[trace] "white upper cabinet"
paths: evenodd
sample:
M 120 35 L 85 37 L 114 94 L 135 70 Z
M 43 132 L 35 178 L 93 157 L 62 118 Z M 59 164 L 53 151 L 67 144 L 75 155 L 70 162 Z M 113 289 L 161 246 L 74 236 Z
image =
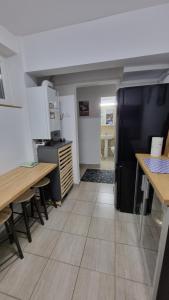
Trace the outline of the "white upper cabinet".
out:
M 30 125 L 31 129 L 32 139 L 51 139 L 51 132 L 56 130 L 60 130 L 60 119 L 59 102 L 59 98 L 56 93 L 56 90 L 45 85 L 45 86 L 34 87 L 30 88 L 27 89 L 28 93 L 28 102 L 30 121 Z

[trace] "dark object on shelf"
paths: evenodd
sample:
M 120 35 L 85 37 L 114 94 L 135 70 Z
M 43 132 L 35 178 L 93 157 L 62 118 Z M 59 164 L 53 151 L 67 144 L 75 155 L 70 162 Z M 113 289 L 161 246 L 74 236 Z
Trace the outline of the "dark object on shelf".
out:
M 114 182 L 114 171 L 107 170 L 91 169 L 87 169 L 81 179 L 81 181 L 90 182 L 105 183 L 109 184 L 113 184 Z
M 115 187 L 116 195 L 116 208 L 123 212 L 133 213 L 134 207 L 135 180 L 136 172 L 136 162 L 135 153 L 150 153 L 151 142 L 152 136 L 159 136 L 164 137 L 164 144 L 168 133 L 169 125 L 169 84 L 162 84 L 160 85 L 142 86 L 119 89 L 117 99 L 118 103 L 117 114 L 117 123 L 116 142 L 117 142 L 115 158 L 116 162 L 115 177 L 116 189 Z M 142 200 L 142 193 L 140 189 L 142 173 L 140 170 L 138 178 L 139 182 L 139 187 L 137 191 L 137 195 L 135 208 L 135 212 L 139 213 Z M 151 211 L 150 207 L 148 211 Z

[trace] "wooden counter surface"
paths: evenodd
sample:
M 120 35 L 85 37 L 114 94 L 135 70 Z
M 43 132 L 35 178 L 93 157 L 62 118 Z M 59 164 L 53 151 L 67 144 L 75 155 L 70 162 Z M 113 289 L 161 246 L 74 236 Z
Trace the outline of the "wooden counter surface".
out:
M 27 190 L 57 167 L 57 165 L 56 164 L 48 163 L 40 163 L 36 166 L 31 168 L 21 167 L 19 167 L 8 172 L 0 176 L 0 210 L 1 210 L 11 203 L 21 195 Z
M 140 166 L 143 170 L 148 179 L 153 187 L 157 196 L 162 203 L 168 206 L 169 206 L 169 174 L 166 174 L 152 173 L 145 164 L 144 161 L 145 158 L 151 158 L 153 157 L 149 154 L 136 154 L 136 157 L 138 162 Z M 168 159 L 164 156 L 162 156 L 160 157 L 157 158 L 164 159 Z

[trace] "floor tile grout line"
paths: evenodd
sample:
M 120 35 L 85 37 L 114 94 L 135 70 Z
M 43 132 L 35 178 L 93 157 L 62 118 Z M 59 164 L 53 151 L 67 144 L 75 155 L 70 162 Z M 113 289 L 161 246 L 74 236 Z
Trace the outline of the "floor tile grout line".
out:
M 145 248 L 129 244 L 120 242 L 114 240 L 114 241 L 107 240 L 96 237 L 80 235 L 80 234 L 71 233 L 62 231 L 60 231 L 60 236 L 58 237 L 54 247 L 52 250 L 53 253 L 53 251 L 59 241 L 61 234 L 64 233 L 75 236 L 85 238 L 96 240 L 104 241 L 105 242 L 116 245 L 116 246 L 119 245 L 123 245 L 139 249 L 143 249 L 144 251 L 144 249 L 152 252 L 155 254 L 158 252 L 152 249 L 146 248 Z M 48 259 L 52 259 L 51 258 L 52 253 L 48 256 L 44 256 L 34 252 L 32 252 L 28 250 L 24 249 L 23 252 L 26 253 L 30 254 L 44 258 Z M 2 277 L 1 282 L 6 276 L 6 273 L 3 278 Z M 16 261 L 18 258 L 15 259 L 15 260 Z
M 11 296 L 11 295 L 4 292 L 0 291 L 0 294 L 10 297 L 12 299 L 18 300 L 22 300 L 23 299 L 13 296 Z
M 90 223 L 89 224 L 87 233 L 86 238 L 85 244 L 83 249 L 83 253 L 82 254 L 80 263 L 78 272 L 76 280 L 73 291 L 72 295 L 71 300 L 73 300 L 74 294 L 76 287 L 79 274 L 81 267 L 82 260 L 84 255 L 85 250 L 87 241 L 89 230 L 92 218 L 91 216 L 90 221 Z
M 37 285 L 49 261 L 52 260 L 52 259 L 62 263 L 77 267 L 78 269 L 77 277 L 76 280 L 72 297 L 73 298 L 76 285 L 78 278 L 78 274 L 79 276 L 80 269 L 85 269 L 93 271 L 100 273 L 103 273 L 110 276 L 114 276 L 116 280 L 116 278 L 122 278 L 122 279 L 137 283 L 150 287 L 150 285 L 137 281 L 132 280 L 124 277 L 118 276 L 117 277 L 116 270 L 116 263 L 115 266 L 115 275 L 98 271 L 96 270 L 86 268 L 81 266 L 81 263 L 79 267 L 75 265 L 64 262 L 51 258 L 51 254 L 48 258 L 43 256 L 40 257 L 46 258 L 46 263 L 42 271 L 41 272 L 40 277 L 36 284 L 30 297 L 31 298 L 35 288 L 36 288 Z M 82 261 L 86 245 L 88 237 L 89 238 L 98 239 L 100 238 L 89 237 L 89 230 L 93 216 L 94 215 L 90 216 L 90 221 L 88 229 L 87 236 L 83 236 L 86 239 L 81 260 Z M 60 233 L 58 238 L 56 242 L 56 245 L 63 231 L 65 225 L 68 220 L 68 219 L 66 219 L 62 230 L 55 229 L 49 228 L 43 228 L 46 229 L 51 230 L 55 230 L 59 232 Z M 119 244 L 127 245 L 128 246 L 135 247 L 140 249 L 140 247 L 138 246 L 122 243 L 117 242 L 115 238 L 115 241 L 109 241 L 105 240 L 105 241 L 113 243 L 116 245 Z M 74 233 L 68 233 L 72 235 L 82 236 Z M 125 221 L 117 220 L 120 222 L 127 222 L 129 221 Z M 115 259 L 116 257 L 116 246 L 115 248 Z M 102 219 L 102 217 L 97 217 L 98 219 Z M 35 255 L 37 255 L 33 253 L 31 253 L 29 254 Z M 71 211 L 68 213 L 70 214 L 73 212 Z M 117 221 L 115 218 L 115 225 Z M 148 249 L 149 250 L 153 251 L 154 250 Z M 5 275 L 3 278 L 7 275 L 5 273 Z M 14 296 L 9 295 L 9 296 L 14 297 Z M 19 298 L 15 298 L 15 299 L 19 299 L 20 300 Z M 7 274 L 9 271 L 8 269 Z M 95 204 L 97 204 L 96 202 Z M 77 215 L 79 215 L 78 213 Z M 84 216 L 83 214 L 82 216 Z M 69 218 L 69 216 L 67 217 Z M 107 217 L 106 219 L 108 219 Z M 143 249 L 145 249 L 144 247 Z M 154 252 L 156 252 L 155 250 Z M 37 256 L 39 256 L 38 254 Z M 0 292 L 1 294 L 1 290 Z M 116 287 L 115 288 L 116 290 Z
M 120 276 L 115 274 L 103 272 L 104 271 L 99 271 L 91 268 L 83 267 L 85 266 L 80 266 L 80 269 L 84 269 L 90 271 L 91 271 L 102 274 L 109 276 L 111 276 L 115 278 L 119 278 L 123 279 L 127 281 L 132 281 L 130 282 L 136 283 L 149 287 L 153 286 L 151 285 L 147 283 L 147 284 L 140 281 L 136 281 L 131 279 Z
M 53 251 L 57 244 L 60 237 L 62 233 L 60 230 L 58 238 L 56 239 L 55 244 L 52 250 L 50 255 L 49 256 L 45 256 L 32 252 L 28 250 L 26 250 L 26 248 L 22 251 L 25 253 L 32 254 L 33 255 L 48 259 L 50 259 L 51 256 Z
M 41 273 L 33 289 L 32 288 L 32 292 L 29 298 L 29 300 L 31 300 L 33 294 L 42 276 L 44 272 L 44 270 L 45 270 L 47 265 L 49 261 L 49 259 L 46 259 L 46 263 L 45 263 L 43 268 L 42 269 Z
M 126 278 L 118 275 L 117 277 L 117 275 L 115 276 L 118 280 L 118 278 L 121 279 L 132 282 L 132 283 L 136 283 L 150 288 L 153 286 L 147 283 L 144 283 L 140 281 L 134 281 L 136 280 Z
M 19 259 L 18 255 L 15 260 L 10 263 L 12 264 L 8 267 L 7 265 L 6 269 L 7 267 L 7 272 L 5 273 L 3 277 L 0 281 L 0 283 L 5 279 L 10 269 L 10 266 L 11 268 L 13 264 L 16 260 L 17 262 L 17 259 Z M 1 271 L 0 272 L 1 272 L 5 270 L 5 268 Z

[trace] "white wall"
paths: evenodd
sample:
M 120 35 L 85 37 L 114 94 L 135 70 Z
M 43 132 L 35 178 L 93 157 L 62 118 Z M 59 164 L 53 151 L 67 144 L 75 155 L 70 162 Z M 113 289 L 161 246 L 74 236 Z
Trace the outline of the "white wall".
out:
M 8 56 L 15 54 L 19 52 L 18 41 L 17 37 L 12 34 L 4 28 L 5 27 L 0 26 L 0 55 L 7 57 Z
M 45 32 L 23 37 L 23 47 L 25 67 L 25 71 L 49 70 L 51 69 L 82 65 L 86 64 L 118 60 L 149 55 L 167 53 L 169 52 L 169 39 L 167 38 L 169 25 L 169 4 L 163 5 L 117 15 L 71 26 Z
M 61 125 L 62 137 L 66 138 L 66 140 L 68 140 L 72 141 L 72 147 L 73 165 L 73 169 L 74 183 L 78 184 L 79 182 L 79 160 L 78 139 L 77 118 L 77 107 L 76 100 L 75 89 L 72 85 L 71 87 L 65 87 L 59 88 L 60 98 L 61 111 L 63 114 L 63 118 L 61 122 Z
M 23 113 L 22 109 L 0 107 L 0 174 L 1 174 L 15 167 L 26 159 L 26 154 L 24 140 L 23 119 Z
M 27 160 L 31 160 L 33 157 L 32 143 L 30 137 L 30 132 L 28 116 L 26 102 L 26 94 L 24 77 L 24 73 L 21 54 L 17 54 L 5 59 L 5 64 L 8 70 L 9 77 L 7 81 L 7 85 L 10 86 L 11 94 L 11 103 L 21 105 L 23 108 L 0 107 L 0 175 L 7 171 L 15 167 L 21 163 Z M 16 48 L 16 41 L 14 37 L 10 38 L 10 34 L 7 34 L 6 38 L 3 34 L 3 40 L 0 35 L 0 43 L 6 41 L 8 42 L 6 46 L 11 47 L 11 51 Z M 2 32 L 5 34 L 5 30 Z
M 107 97 L 115 95 L 116 91 L 116 85 L 104 85 L 102 86 L 94 86 L 77 88 L 77 101 L 89 101 L 89 117 L 78 117 L 78 126 L 79 148 L 79 155 L 81 164 L 100 164 L 100 134 L 101 118 L 101 114 L 100 107 L 101 97 Z
M 78 126 L 79 132 L 79 156 L 80 164 L 99 164 L 100 162 L 100 118 L 81 118 L 79 122 L 79 128 Z

